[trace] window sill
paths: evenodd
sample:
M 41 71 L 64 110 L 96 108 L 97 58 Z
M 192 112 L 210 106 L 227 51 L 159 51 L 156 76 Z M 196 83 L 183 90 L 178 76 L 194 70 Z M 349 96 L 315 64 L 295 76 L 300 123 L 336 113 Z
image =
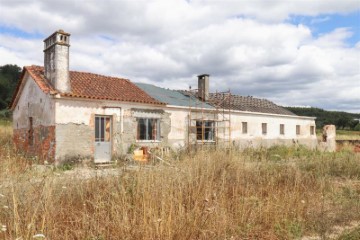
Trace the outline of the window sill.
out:
M 197 140 L 197 143 L 214 143 L 217 141 L 213 140 Z
M 159 140 L 136 140 L 136 143 L 160 143 L 163 141 Z

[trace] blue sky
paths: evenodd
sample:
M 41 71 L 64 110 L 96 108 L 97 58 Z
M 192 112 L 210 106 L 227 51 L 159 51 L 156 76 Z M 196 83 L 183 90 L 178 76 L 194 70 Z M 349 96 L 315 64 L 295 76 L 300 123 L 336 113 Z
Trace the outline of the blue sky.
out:
M 297 106 L 312 106 L 330 110 L 360 112 L 360 0 L 329 0 L 315 1 L 297 0 L 287 1 L 225 0 L 219 1 L 197 0 L 104 0 L 100 2 L 96 0 L 2 0 L 0 4 L 0 64 L 35 65 L 43 65 L 43 39 L 60 28 L 71 34 L 70 51 L 70 69 L 128 78 L 135 82 L 149 83 L 172 89 L 188 89 L 189 85 L 196 87 L 196 75 L 206 73 L 210 74 L 210 91 L 231 90 L 234 94 L 250 95 L 271 100 L 280 105 Z
M 348 46 L 353 46 L 360 41 L 360 10 L 355 11 L 345 14 L 321 14 L 317 16 L 292 16 L 288 21 L 289 23 L 294 24 L 302 24 L 307 26 L 311 29 L 314 36 L 317 37 L 330 32 L 337 28 L 348 28 L 352 32 L 352 36 L 345 40 L 350 45 Z

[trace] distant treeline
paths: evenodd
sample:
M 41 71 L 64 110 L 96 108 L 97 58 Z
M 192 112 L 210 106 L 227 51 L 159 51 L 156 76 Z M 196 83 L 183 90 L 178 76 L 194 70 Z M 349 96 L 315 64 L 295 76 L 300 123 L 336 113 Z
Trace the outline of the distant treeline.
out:
M 0 66 L 0 118 L 7 118 L 10 116 L 10 112 L 7 110 L 8 106 L 12 99 L 13 94 L 16 87 L 21 74 L 21 69 L 19 66 L 15 65 L 7 64 L 8 65 Z
M 285 108 L 298 115 L 316 117 L 316 124 L 318 128 L 322 128 L 325 125 L 331 124 L 336 126 L 337 129 L 342 129 L 355 130 L 360 131 L 360 125 L 359 121 L 360 117 L 360 114 L 351 113 L 335 111 L 327 111 L 319 108 L 315 108 L 311 107 L 312 108 L 292 107 L 287 107 Z

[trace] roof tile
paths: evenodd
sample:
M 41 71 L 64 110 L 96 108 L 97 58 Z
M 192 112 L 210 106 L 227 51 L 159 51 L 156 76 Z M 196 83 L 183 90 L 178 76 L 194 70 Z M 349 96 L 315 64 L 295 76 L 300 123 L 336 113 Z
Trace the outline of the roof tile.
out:
M 209 93 L 209 101 L 219 106 L 224 108 L 242 111 L 256 112 L 265 113 L 285 115 L 296 115 L 288 110 L 282 107 L 277 105 L 269 100 L 256 98 L 249 96 L 248 97 L 237 95 L 233 95 L 229 98 L 230 95 L 227 93 L 222 93 L 218 94 L 214 93 Z
M 107 100 L 111 100 L 153 104 L 158 104 L 162 105 L 165 104 L 153 98 L 147 94 L 141 89 L 126 79 L 84 72 L 70 71 L 71 92 L 65 93 L 60 93 L 61 96 L 92 99 Z M 46 93 L 58 93 L 44 76 L 44 67 L 36 66 L 30 66 L 25 68 L 41 89 Z

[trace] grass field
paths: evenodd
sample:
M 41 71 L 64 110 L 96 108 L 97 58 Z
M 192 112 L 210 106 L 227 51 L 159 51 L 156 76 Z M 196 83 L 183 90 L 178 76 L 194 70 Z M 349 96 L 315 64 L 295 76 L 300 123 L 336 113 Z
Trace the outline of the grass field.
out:
M 356 131 L 342 130 L 336 130 L 336 140 L 360 140 L 360 131 Z M 317 129 L 316 132 L 318 139 L 321 140 L 322 138 L 322 131 L 321 129 Z
M 122 167 L 116 168 L 117 174 L 111 177 L 102 177 L 84 178 L 59 169 L 42 171 L 35 170 L 32 159 L 28 159 L 14 151 L 11 141 L 11 128 L 3 125 L 0 129 L 0 239 L 32 239 L 37 235 L 41 240 L 42 234 L 48 239 L 87 239 L 91 240 L 110 239 L 300 239 L 309 236 L 316 236 L 320 239 L 357 239 L 360 220 L 360 155 L 349 151 L 343 151 L 335 153 L 323 153 L 302 148 L 292 148 L 278 147 L 267 149 L 240 151 L 202 151 L 192 154 L 178 153 L 168 158 L 171 166 L 156 164 L 140 167 L 130 171 Z M 345 227 L 351 224 L 356 227 L 352 230 Z
M 337 130 L 336 132 L 337 136 L 336 140 L 360 140 L 360 131 L 351 131 L 341 130 Z

